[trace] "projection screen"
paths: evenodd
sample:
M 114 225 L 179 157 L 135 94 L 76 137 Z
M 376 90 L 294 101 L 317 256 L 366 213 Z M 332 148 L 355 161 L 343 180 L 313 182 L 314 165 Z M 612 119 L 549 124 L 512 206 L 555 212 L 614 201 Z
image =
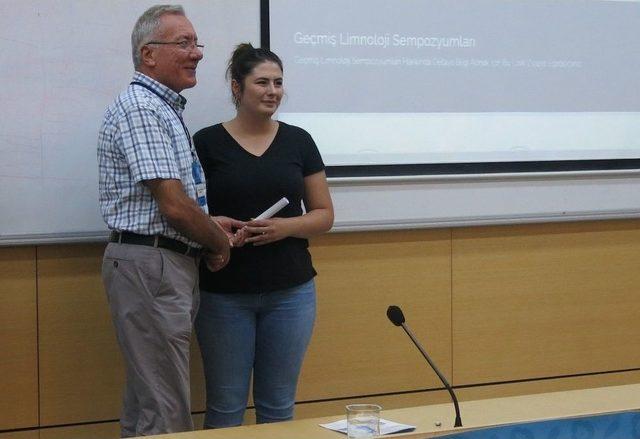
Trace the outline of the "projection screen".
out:
M 640 3 L 636 1 L 572 0 L 330 0 L 305 1 L 271 0 L 263 2 L 268 10 L 268 19 L 263 11 L 263 37 L 284 62 L 287 95 L 278 115 L 279 120 L 302 126 L 313 135 L 327 164 L 334 169 L 366 169 L 394 173 L 458 170 L 466 172 L 640 168 L 640 89 L 637 76 L 640 71 Z

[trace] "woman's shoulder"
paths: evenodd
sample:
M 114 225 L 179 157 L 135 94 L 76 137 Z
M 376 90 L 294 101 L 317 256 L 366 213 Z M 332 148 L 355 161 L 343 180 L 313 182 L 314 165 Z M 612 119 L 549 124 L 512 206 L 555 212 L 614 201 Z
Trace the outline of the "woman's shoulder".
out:
M 218 123 L 213 125 L 203 128 L 196 132 L 193 136 L 194 140 L 199 139 L 205 139 L 213 136 L 214 137 L 219 136 L 223 134 L 223 128 L 222 123 Z
M 280 125 L 280 129 L 283 133 L 295 138 L 300 138 L 311 139 L 311 135 L 303 128 L 280 121 L 278 121 Z

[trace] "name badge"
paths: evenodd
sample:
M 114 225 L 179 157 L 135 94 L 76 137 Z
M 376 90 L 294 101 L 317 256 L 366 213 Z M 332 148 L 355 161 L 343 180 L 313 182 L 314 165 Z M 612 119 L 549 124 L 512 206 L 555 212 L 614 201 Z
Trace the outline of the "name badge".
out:
M 192 163 L 192 172 L 195 185 L 197 201 L 200 206 L 207 210 L 206 185 L 202 168 L 200 164 L 196 159 Z

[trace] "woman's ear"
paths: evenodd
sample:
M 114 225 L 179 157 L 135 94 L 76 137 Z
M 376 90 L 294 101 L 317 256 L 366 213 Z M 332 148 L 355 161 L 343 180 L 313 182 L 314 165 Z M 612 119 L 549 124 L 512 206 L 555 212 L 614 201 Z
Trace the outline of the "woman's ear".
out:
M 231 87 L 233 98 L 234 103 L 237 105 L 239 104 L 242 93 L 242 91 L 239 82 L 232 78 L 231 83 Z

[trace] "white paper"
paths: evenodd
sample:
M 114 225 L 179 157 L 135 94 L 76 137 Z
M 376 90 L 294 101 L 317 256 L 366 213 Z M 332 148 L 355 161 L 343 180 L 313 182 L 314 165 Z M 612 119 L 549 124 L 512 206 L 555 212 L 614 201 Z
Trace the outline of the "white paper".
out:
M 413 431 L 416 427 L 411 425 L 398 423 L 393 421 L 387 420 L 381 418 L 379 422 L 380 422 L 380 434 L 383 435 L 396 433 Z M 343 419 L 335 422 L 324 424 L 318 424 L 322 427 L 345 434 L 347 434 L 347 420 Z
M 259 215 L 255 218 L 256 220 L 267 219 L 272 217 L 278 212 L 282 209 L 289 204 L 288 198 L 284 197 L 281 199 L 265 211 Z

